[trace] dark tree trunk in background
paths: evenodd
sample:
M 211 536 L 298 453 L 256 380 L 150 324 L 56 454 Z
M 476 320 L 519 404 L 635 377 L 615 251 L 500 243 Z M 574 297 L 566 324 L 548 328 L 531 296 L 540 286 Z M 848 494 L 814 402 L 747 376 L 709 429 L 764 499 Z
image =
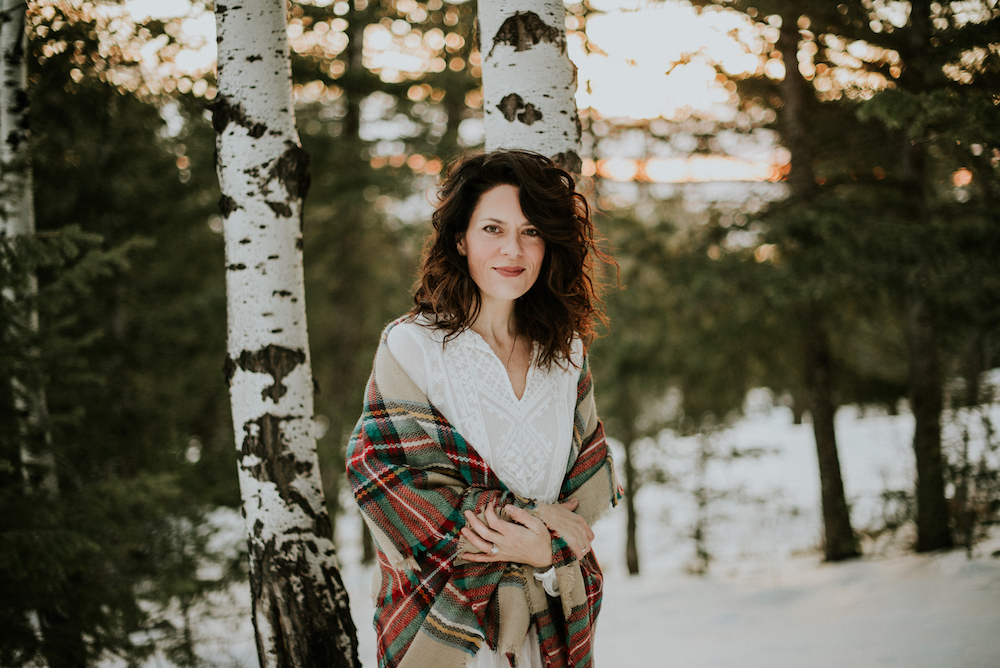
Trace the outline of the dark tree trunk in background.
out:
M 621 463 L 624 476 L 624 502 L 626 510 L 626 541 L 625 552 L 627 568 L 630 575 L 638 575 L 640 571 L 637 541 L 637 516 L 635 504 L 635 498 L 640 486 L 634 461 L 635 445 L 637 438 L 635 423 L 637 416 L 636 403 L 630 390 L 626 385 L 616 394 L 613 405 L 609 407 L 614 417 L 613 432 L 623 445 L 624 459 Z M 618 377 L 629 378 L 628 372 L 620 372 Z
M 801 425 L 803 422 L 803 417 L 805 410 L 805 402 L 800 394 L 798 395 L 793 395 L 791 407 L 793 418 L 793 425 Z
M 981 376 L 984 370 L 985 362 L 984 348 L 985 344 L 985 336 L 982 330 L 977 330 L 970 341 L 964 357 L 962 372 L 965 384 L 965 392 L 963 404 L 967 407 L 973 407 L 978 405 L 984 400 L 981 381 Z
M 625 452 L 624 463 L 625 483 L 625 498 L 627 515 L 626 538 L 626 558 L 629 575 L 639 575 L 639 564 L 636 531 L 637 526 L 635 504 L 635 498 L 637 487 L 636 474 L 633 461 L 633 449 L 634 441 L 630 439 L 623 443 Z
M 809 390 L 810 408 L 820 473 L 822 509 L 824 528 L 824 552 L 826 561 L 837 561 L 858 556 L 857 543 L 852 529 L 842 480 L 834 426 L 835 406 L 832 396 L 833 388 L 833 367 L 828 336 L 822 324 L 815 321 L 813 328 L 807 333 L 805 351 L 806 381 Z
M 933 306 L 928 299 L 927 286 L 928 278 L 923 266 L 916 266 L 908 276 L 907 332 L 910 373 L 911 407 L 915 421 L 913 445 L 916 463 L 917 551 L 922 552 L 951 547 L 953 543 L 949 525 L 949 513 L 945 496 L 944 465 L 942 457 L 940 415 L 943 408 L 943 390 Z M 908 126 L 902 136 L 900 173 L 905 197 L 909 209 L 906 213 L 915 227 L 914 233 L 923 238 L 930 224 L 927 203 L 927 158 L 924 142 L 914 140 Z M 922 91 L 927 84 L 924 60 L 932 43 L 931 0 L 913 0 L 911 4 L 910 23 L 906 40 L 901 43 L 903 58 L 907 65 L 899 79 L 900 88 L 916 92 Z
M 951 547 L 953 543 L 949 526 L 949 512 L 945 496 L 944 465 L 942 456 L 940 416 L 943 406 L 941 371 L 934 324 L 926 304 L 921 298 L 915 296 L 909 308 L 907 327 L 910 363 L 911 405 L 915 421 L 913 445 L 916 462 L 917 541 L 916 550 L 922 552 Z
M 792 198 L 808 199 L 816 187 L 813 166 L 814 151 L 810 141 L 806 118 L 810 111 L 809 107 L 814 100 L 814 94 L 811 84 L 805 80 L 797 66 L 798 62 L 797 56 L 800 37 L 797 26 L 798 13 L 787 11 L 781 15 L 782 25 L 776 45 L 782 56 L 786 71 L 780 86 L 782 103 L 781 118 L 782 141 L 791 155 L 791 168 L 787 180 Z
M 616 433 L 622 442 L 624 453 L 624 460 L 622 464 L 624 475 L 624 498 L 626 510 L 626 564 L 630 575 L 638 575 L 640 571 L 637 541 L 637 516 L 635 504 L 635 498 L 640 486 L 634 462 L 635 445 L 637 438 L 635 422 L 638 417 L 633 392 L 627 387 L 623 387 L 616 397 L 614 407 Z M 628 373 L 622 373 L 620 377 L 628 377 Z
M 844 492 L 835 435 L 834 416 L 836 409 L 833 399 L 833 363 L 828 334 L 823 323 L 823 307 L 817 303 L 810 305 L 803 339 L 805 382 L 804 392 L 811 414 L 820 472 L 822 510 L 824 522 L 825 560 L 835 561 L 858 556 L 857 545 L 851 525 Z M 798 48 L 800 37 L 798 26 L 799 13 L 791 6 L 781 14 L 782 24 L 776 46 L 782 55 L 786 73 L 780 85 L 782 101 L 781 128 L 783 141 L 791 156 L 791 169 L 787 180 L 792 200 L 807 202 L 814 196 L 816 185 L 813 164 L 814 152 L 808 132 L 807 116 L 815 102 L 813 88 L 798 69 Z
M 366 523 L 362 522 L 361 530 L 362 534 L 362 563 L 367 565 L 373 563 L 375 559 L 375 551 L 373 539 Z
M 48 607 L 39 611 L 39 619 L 43 640 L 42 652 L 47 668 L 87 668 L 87 648 L 78 626 L 73 623 L 73 611 L 58 609 L 58 607 Z M 68 600 L 66 596 L 52 597 L 57 600 Z

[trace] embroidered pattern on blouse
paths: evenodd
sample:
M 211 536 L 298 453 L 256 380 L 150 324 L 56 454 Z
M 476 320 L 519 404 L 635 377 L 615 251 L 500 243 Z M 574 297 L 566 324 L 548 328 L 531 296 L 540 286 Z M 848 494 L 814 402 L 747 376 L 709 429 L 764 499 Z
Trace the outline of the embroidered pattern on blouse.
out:
M 465 331 L 442 347 L 440 332 L 415 325 L 400 325 L 412 334 L 423 351 L 428 397 L 484 458 L 502 481 L 516 493 L 548 503 L 556 500 L 571 446 L 576 385 L 579 371 L 573 367 L 565 368 L 555 364 L 548 370 L 529 367 L 524 393 L 519 401 L 515 396 L 505 367 L 486 342 L 472 330 Z

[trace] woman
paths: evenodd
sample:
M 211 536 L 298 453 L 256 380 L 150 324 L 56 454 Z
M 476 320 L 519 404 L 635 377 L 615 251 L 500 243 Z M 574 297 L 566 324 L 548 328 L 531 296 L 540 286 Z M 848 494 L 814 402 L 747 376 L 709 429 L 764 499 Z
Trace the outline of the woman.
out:
M 620 497 L 595 406 L 585 351 L 600 312 L 590 273 L 594 258 L 607 259 L 596 246 L 588 208 L 570 175 L 539 154 L 510 150 L 469 157 L 454 165 L 442 187 L 410 314 L 388 326 L 383 334 L 366 393 L 365 410 L 348 447 L 348 478 L 378 548 L 379 565 L 373 586 L 380 667 L 474 668 L 592 666 L 592 632 L 601 601 L 602 575 L 590 548 L 592 523 Z

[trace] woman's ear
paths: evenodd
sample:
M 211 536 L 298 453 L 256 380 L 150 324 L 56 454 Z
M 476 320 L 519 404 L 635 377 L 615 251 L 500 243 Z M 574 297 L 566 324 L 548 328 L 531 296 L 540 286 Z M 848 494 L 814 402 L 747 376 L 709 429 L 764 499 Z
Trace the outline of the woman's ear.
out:
M 463 257 L 467 255 L 467 251 L 464 238 L 466 234 L 462 233 L 456 237 L 456 244 L 459 254 Z

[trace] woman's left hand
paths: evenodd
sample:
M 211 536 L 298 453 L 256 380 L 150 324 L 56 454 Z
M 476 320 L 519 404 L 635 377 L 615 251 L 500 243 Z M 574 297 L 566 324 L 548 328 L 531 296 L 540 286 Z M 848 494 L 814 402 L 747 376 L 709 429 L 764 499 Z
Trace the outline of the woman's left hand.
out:
M 536 515 L 544 522 L 547 527 L 563 539 L 573 552 L 577 559 L 582 559 L 591 549 L 591 544 L 596 536 L 584 518 L 574 512 L 578 508 L 579 502 L 575 497 L 559 504 L 540 504 L 535 511 Z
M 461 529 L 462 535 L 481 552 L 477 553 L 466 552 L 460 555 L 465 560 L 479 563 L 502 562 L 512 562 L 525 564 L 540 568 L 552 565 L 551 537 L 548 529 L 544 523 L 524 510 L 512 505 L 505 506 L 504 511 L 515 521 L 511 522 L 502 520 L 497 514 L 494 504 L 490 501 L 485 512 L 485 523 L 469 510 L 464 513 L 468 524 Z

